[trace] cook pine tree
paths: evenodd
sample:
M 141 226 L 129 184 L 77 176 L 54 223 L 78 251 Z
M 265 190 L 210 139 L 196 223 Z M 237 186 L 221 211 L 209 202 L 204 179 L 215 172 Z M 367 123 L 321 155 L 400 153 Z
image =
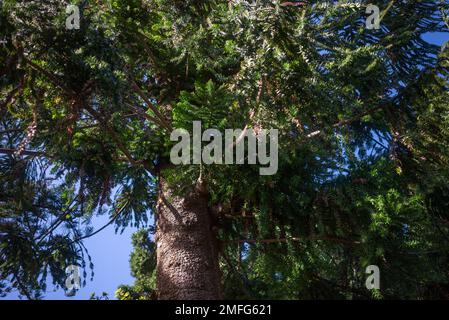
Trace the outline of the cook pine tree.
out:
M 110 226 L 118 232 L 130 227 L 144 229 L 135 235 L 130 267 L 137 283 L 120 287 L 117 296 L 124 299 L 329 299 L 448 298 L 449 218 L 449 139 L 448 47 L 430 42 L 432 34 L 448 40 L 448 1 L 375 1 L 380 10 L 379 29 L 366 27 L 368 1 L 305 1 L 298 5 L 285 5 L 278 1 L 179 1 L 175 0 L 37 1 L 3 0 L 0 7 L 0 295 L 16 292 L 30 299 L 43 298 L 50 283 L 64 291 L 67 265 L 80 265 L 83 285 L 94 276 L 94 261 L 83 241 L 92 237 L 101 237 L 101 231 Z M 191 133 L 193 121 L 201 121 L 203 129 L 279 130 L 278 171 L 273 175 L 259 175 L 260 164 L 172 165 L 170 132 L 181 127 Z M 365 288 L 366 266 L 377 265 L 381 273 L 381 288 L 372 290 Z M 68 4 L 79 6 L 79 28 L 66 28 Z M 98 215 L 108 215 L 109 223 L 95 230 L 90 222 Z

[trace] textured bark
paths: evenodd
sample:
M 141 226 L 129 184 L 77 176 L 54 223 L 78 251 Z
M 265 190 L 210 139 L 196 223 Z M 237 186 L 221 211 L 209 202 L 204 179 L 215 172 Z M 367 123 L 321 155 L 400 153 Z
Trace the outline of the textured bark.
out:
M 160 178 L 160 189 L 157 210 L 156 235 L 155 239 L 157 247 L 157 295 L 160 300 L 176 300 L 185 299 L 189 300 L 206 299 L 220 299 L 220 272 L 218 263 L 217 242 L 212 230 L 211 219 L 208 210 L 207 195 L 198 188 L 184 197 L 175 196 L 163 178 Z

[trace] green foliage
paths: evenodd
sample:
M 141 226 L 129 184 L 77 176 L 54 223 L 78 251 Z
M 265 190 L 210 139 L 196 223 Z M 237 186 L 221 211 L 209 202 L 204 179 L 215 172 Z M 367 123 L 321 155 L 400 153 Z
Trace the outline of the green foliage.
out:
M 155 244 L 150 238 L 149 230 L 144 230 L 142 229 L 133 234 L 132 239 L 132 244 L 134 249 L 130 256 L 131 275 L 136 279 L 134 284 L 132 286 L 120 285 L 115 294 L 119 300 L 144 300 L 153 299 L 153 293 L 155 289 L 156 263 Z
M 46 275 L 50 274 L 55 284 L 63 287 L 67 264 L 81 265 L 86 273 L 93 265 L 81 241 L 94 233 L 89 220 L 96 214 L 108 214 L 117 231 L 131 225 L 146 227 L 155 208 L 159 170 L 168 164 L 170 128 L 192 128 L 192 120 L 201 120 L 204 128 L 279 128 L 279 170 L 275 176 L 260 176 L 257 166 L 241 165 L 184 166 L 170 169 L 167 180 L 180 191 L 192 188 L 201 174 L 210 195 L 210 209 L 216 209 L 217 233 L 222 244 L 221 263 L 226 298 L 329 299 L 448 298 L 449 171 L 448 48 L 425 42 L 424 34 L 439 32 L 447 35 L 448 1 L 395 1 L 377 1 L 384 13 L 380 30 L 366 30 L 365 0 L 360 8 L 344 6 L 339 2 L 308 1 L 304 7 L 280 7 L 273 1 L 114 1 L 81 1 L 82 16 L 80 30 L 65 30 L 65 7 L 70 1 L 34 1 L 4 0 L 0 10 L 0 88 L 0 295 L 16 289 L 30 298 L 40 298 L 45 291 Z M 155 248 L 147 231 L 139 231 L 133 238 L 134 250 L 130 263 L 135 285 L 120 287 L 116 294 L 119 299 L 152 299 L 155 279 Z M 381 271 L 381 290 L 369 292 L 364 286 L 366 265 L 377 264 Z

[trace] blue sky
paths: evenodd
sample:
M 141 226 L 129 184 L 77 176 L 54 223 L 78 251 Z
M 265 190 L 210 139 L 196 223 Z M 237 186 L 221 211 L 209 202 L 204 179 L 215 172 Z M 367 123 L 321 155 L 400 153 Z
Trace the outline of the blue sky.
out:
M 98 234 L 88 239 L 84 242 L 93 260 L 95 276 L 93 281 L 87 280 L 86 286 L 80 289 L 74 297 L 66 297 L 62 289 L 52 293 L 52 285 L 48 286 L 48 291 L 45 296 L 46 299 L 67 299 L 71 300 L 82 299 L 88 299 L 93 291 L 99 296 L 103 292 L 107 292 L 110 298 L 114 298 L 114 294 L 117 288 L 121 284 L 132 284 L 134 280 L 130 275 L 129 256 L 132 249 L 131 242 L 131 235 L 138 229 L 129 227 L 121 234 L 115 234 L 113 225 Z M 440 34 L 429 34 L 425 36 L 425 40 L 441 45 L 449 40 L 449 34 L 438 33 Z M 92 223 L 96 230 L 108 222 L 107 216 L 94 217 Z M 17 291 L 2 299 L 18 299 Z
M 131 236 L 138 229 L 131 227 L 126 228 L 123 234 L 115 234 L 114 227 L 115 226 L 111 225 L 96 235 L 85 240 L 84 243 L 90 254 L 93 260 L 95 273 L 93 281 L 86 280 L 86 286 L 81 288 L 74 297 L 66 297 L 63 290 L 60 289 L 55 292 L 53 290 L 53 285 L 49 284 L 47 293 L 45 295 L 45 299 L 66 300 L 83 300 L 88 299 L 93 292 L 100 296 L 103 292 L 107 292 L 110 299 L 114 298 L 114 294 L 118 286 L 122 284 L 132 284 L 134 280 L 130 275 L 129 258 L 132 249 L 131 240 Z M 107 215 L 97 217 L 93 217 L 92 225 L 96 230 L 106 224 L 109 220 Z M 18 299 L 17 291 L 2 299 Z M 88 278 L 91 272 L 88 269 Z
M 428 41 L 429 42 L 434 43 L 441 46 L 442 45 L 446 42 L 449 41 L 449 34 L 445 33 L 429 33 L 423 36 L 424 40 Z

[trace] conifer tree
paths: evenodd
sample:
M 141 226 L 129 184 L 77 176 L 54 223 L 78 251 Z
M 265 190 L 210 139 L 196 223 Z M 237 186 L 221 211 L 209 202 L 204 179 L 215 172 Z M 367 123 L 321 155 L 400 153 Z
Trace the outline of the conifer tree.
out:
M 37 1 L 7 0 L 0 1 L 0 291 L 3 295 L 15 289 L 32 300 L 45 294 L 47 276 L 64 289 L 67 265 L 81 265 L 84 281 L 93 274 L 93 261 L 82 241 L 102 231 L 91 229 L 92 216 L 104 213 L 118 232 L 131 225 L 146 228 L 154 220 L 154 236 L 142 231 L 134 237 L 136 249 L 131 259 L 137 286 L 122 288 L 120 297 L 170 299 L 267 298 L 290 299 L 448 298 L 449 292 L 449 190 L 448 183 L 449 138 L 448 49 L 425 41 L 429 33 L 449 33 L 448 0 L 375 1 L 380 10 L 380 29 L 366 28 L 366 8 L 372 1 L 304 1 L 299 5 L 289 5 L 282 1 L 96 0 L 75 2 L 62 0 Z M 260 176 L 260 165 L 174 165 L 170 162 L 171 132 L 178 127 L 191 131 L 193 121 L 201 121 L 204 129 L 279 129 L 279 161 L 277 174 Z M 365 286 L 366 266 L 377 265 L 381 273 L 381 289 L 369 291 Z M 75 3 L 80 13 L 79 25 L 67 24 L 67 6 Z

